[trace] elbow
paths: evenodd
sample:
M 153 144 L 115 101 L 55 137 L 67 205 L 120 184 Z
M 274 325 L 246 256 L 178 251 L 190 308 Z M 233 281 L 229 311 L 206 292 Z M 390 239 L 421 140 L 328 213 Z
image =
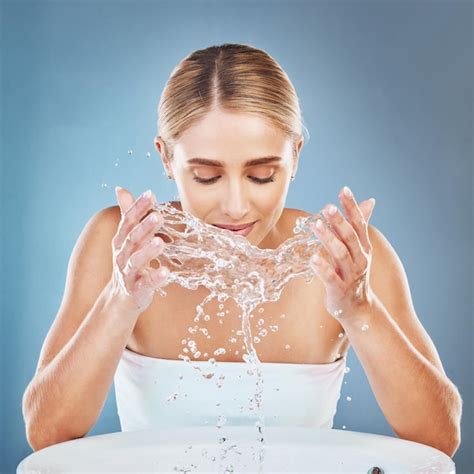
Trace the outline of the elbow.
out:
M 452 458 L 459 448 L 461 443 L 461 423 L 463 408 L 463 401 L 459 391 L 455 387 L 456 394 L 455 401 L 452 405 L 456 409 L 452 408 L 450 419 L 451 423 L 448 424 L 451 428 L 447 430 L 445 438 L 447 442 L 445 449 L 440 449 L 444 452 L 450 457 Z
M 43 449 L 60 443 L 65 442 L 84 437 L 86 435 L 74 437 L 68 436 L 61 436 L 56 433 L 49 430 L 35 430 L 31 428 L 26 428 L 26 436 L 27 440 L 33 451 L 38 451 Z
M 57 444 L 57 442 L 52 435 L 52 433 L 40 428 L 37 424 L 29 422 L 30 423 L 26 423 L 26 438 L 31 448 L 35 452 L 55 444 Z
M 58 429 L 58 424 L 49 416 L 46 423 L 43 416 L 40 416 L 40 410 L 36 399 L 33 393 L 26 390 L 23 397 L 22 406 L 22 410 L 25 426 L 25 432 L 27 441 L 31 448 L 35 452 L 50 446 L 63 442 L 83 437 L 88 433 L 78 436 L 71 436 L 71 434 Z
M 439 441 L 439 444 L 432 446 L 435 448 L 449 456 L 450 458 L 454 458 L 453 457 L 459 448 L 461 443 L 461 439 L 460 430 L 456 429 L 451 432 L 452 433 L 446 432 Z

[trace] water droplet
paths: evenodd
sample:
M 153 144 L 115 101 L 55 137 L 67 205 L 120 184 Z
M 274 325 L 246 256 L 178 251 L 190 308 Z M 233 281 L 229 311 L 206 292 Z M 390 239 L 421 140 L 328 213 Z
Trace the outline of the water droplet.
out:
M 217 428 L 221 428 L 226 422 L 227 420 L 224 415 L 219 415 L 217 424 L 216 425 Z
M 346 399 L 347 401 L 351 401 L 353 399 L 349 396 L 347 396 Z
M 265 319 L 259 319 L 257 323 L 257 324 L 261 326 L 262 325 L 263 325 L 265 321 L 263 320 Z
M 365 331 L 368 330 L 369 326 L 366 324 L 364 324 L 361 329 L 363 330 L 361 331 Z
M 227 351 L 223 348 L 220 348 L 215 351 L 214 350 L 214 355 L 219 355 L 227 353 L 225 352 Z
M 131 150 L 128 150 L 128 155 L 132 155 L 133 154 L 133 150 L 129 149 Z
M 338 338 L 340 338 L 344 337 L 344 333 L 339 333 L 338 336 Z
M 350 367 L 345 367 L 344 372 L 345 374 L 346 372 L 346 374 L 350 372 L 351 368 L 350 370 Z
M 344 425 L 343 424 L 342 429 L 346 429 L 346 425 Z
M 277 332 L 278 330 L 278 325 L 271 325 L 269 326 L 272 332 Z
M 102 183 L 101 186 L 103 188 L 107 188 L 108 187 L 107 183 Z
M 259 337 L 255 336 L 254 338 L 254 342 L 256 343 L 259 343 L 261 341 Z
M 149 152 L 147 152 L 146 155 L 147 158 L 150 158 L 151 157 L 151 153 Z
M 286 317 L 286 315 L 285 314 L 281 314 L 280 317 L 282 319 Z
M 259 314 L 260 313 L 264 312 L 264 308 L 262 307 L 258 309 Z
M 285 349 L 289 349 L 292 347 L 288 344 L 286 344 L 285 347 Z
M 170 401 L 172 401 L 176 400 L 179 394 L 178 392 L 175 392 L 171 394 L 167 399 L 168 403 Z

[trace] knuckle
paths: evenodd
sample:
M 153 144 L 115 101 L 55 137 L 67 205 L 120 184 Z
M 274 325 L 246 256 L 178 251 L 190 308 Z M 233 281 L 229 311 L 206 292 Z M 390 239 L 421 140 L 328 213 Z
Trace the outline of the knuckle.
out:
M 128 244 L 135 245 L 137 242 L 137 230 L 133 230 L 128 234 L 127 235 L 126 240 Z
M 329 272 L 326 278 L 331 283 L 332 281 L 332 283 L 336 282 L 337 278 L 337 276 L 335 272 Z
M 348 251 L 346 247 L 344 246 L 338 246 L 334 253 L 335 253 L 336 258 L 340 260 L 344 259 L 348 254 Z

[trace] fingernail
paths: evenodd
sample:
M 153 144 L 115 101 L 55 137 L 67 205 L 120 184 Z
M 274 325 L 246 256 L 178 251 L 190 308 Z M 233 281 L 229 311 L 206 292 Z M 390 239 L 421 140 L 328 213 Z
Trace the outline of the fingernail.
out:
M 352 193 L 349 187 L 345 186 L 344 185 L 343 191 L 345 196 L 347 197 L 351 197 L 352 195 Z
M 369 200 L 371 203 L 372 207 L 376 206 L 375 205 L 376 201 L 374 198 L 370 198 Z
M 123 187 L 118 186 L 115 187 L 115 191 L 116 193 L 124 188 L 121 188 Z
M 143 197 L 147 199 L 151 197 L 152 193 L 151 190 L 147 190 L 143 195 Z

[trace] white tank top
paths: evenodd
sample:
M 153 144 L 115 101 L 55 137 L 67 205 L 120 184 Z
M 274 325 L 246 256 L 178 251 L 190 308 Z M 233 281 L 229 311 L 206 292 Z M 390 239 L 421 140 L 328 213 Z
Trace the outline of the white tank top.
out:
M 125 348 L 114 376 L 114 384 L 119 417 L 122 431 L 130 431 L 155 428 L 217 425 L 220 414 L 226 418 L 225 425 L 251 425 L 259 419 L 256 410 L 248 406 L 256 391 L 257 376 L 246 373 L 253 367 L 245 362 L 218 362 L 216 366 L 207 361 L 187 361 L 155 358 L 142 355 Z M 346 363 L 346 356 L 334 362 L 326 364 L 261 363 L 263 382 L 263 397 L 262 402 L 266 426 L 300 426 L 332 428 Z M 213 374 L 212 378 L 205 378 L 202 374 Z M 199 367 L 202 371 L 195 370 L 192 365 Z

